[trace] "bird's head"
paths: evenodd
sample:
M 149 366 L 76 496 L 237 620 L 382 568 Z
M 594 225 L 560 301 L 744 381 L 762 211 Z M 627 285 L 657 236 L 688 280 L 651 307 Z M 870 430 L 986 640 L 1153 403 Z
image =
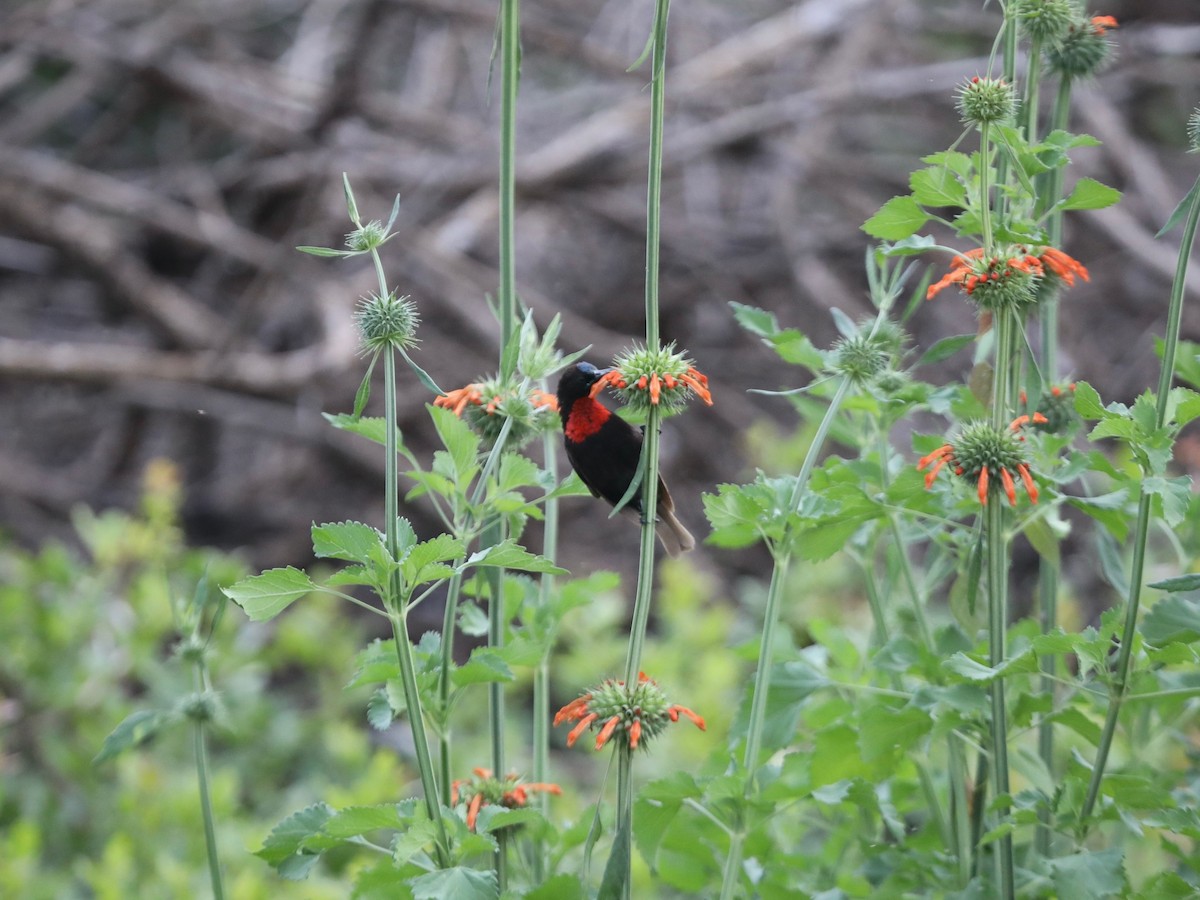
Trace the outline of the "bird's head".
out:
M 593 385 L 605 374 L 612 370 L 608 368 L 601 369 L 588 362 L 579 362 L 566 369 L 560 377 L 557 390 L 557 396 L 560 410 L 564 415 L 569 412 L 572 404 L 577 400 L 588 395 Z

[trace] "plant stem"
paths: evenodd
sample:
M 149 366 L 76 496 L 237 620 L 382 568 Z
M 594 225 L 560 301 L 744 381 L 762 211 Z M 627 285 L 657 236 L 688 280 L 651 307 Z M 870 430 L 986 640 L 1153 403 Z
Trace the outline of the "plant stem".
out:
M 515 250 L 514 245 L 515 219 L 515 160 L 516 108 L 518 89 L 520 57 L 519 32 L 519 0 L 501 0 L 500 24 L 501 68 L 499 207 L 499 258 L 500 280 L 498 295 L 501 331 L 501 378 L 510 377 L 516 357 L 509 357 L 508 348 L 516 328 Z
M 650 139 L 648 170 L 645 298 L 646 316 L 646 347 L 657 348 L 659 344 L 659 317 L 658 310 L 659 288 L 660 223 L 665 91 L 665 68 L 669 0 L 656 0 L 652 40 L 651 65 L 652 69 Z
M 1133 551 L 1125 616 L 1108 707 L 1086 796 L 1080 812 L 1080 830 L 1085 836 L 1090 825 L 1089 820 L 1098 797 L 1120 712 L 1126 693 L 1139 607 L 1151 510 L 1152 496 L 1143 489 L 1139 502 L 1137 519 L 1133 536 Z M 1188 264 L 1200 216 L 1200 191 L 1196 191 L 1187 215 L 1172 287 L 1159 381 L 1156 411 L 1156 429 L 1162 430 L 1166 424 L 1168 403 L 1178 345 Z
M 208 767 L 204 722 L 197 719 L 194 723 L 194 743 L 195 761 L 206 845 L 207 857 L 214 900 L 223 900 L 224 895 L 221 869 L 215 831 L 215 821 L 209 788 Z M 198 693 L 204 693 L 209 689 L 207 665 L 202 657 L 195 664 L 195 678 Z
M 446 867 L 449 861 L 447 836 L 441 814 L 441 803 L 425 730 L 424 717 L 407 628 L 405 601 L 397 570 L 383 598 L 392 626 L 395 646 L 427 809 L 430 819 L 435 822 L 438 834 L 436 853 L 440 867 Z M 396 415 L 396 367 L 394 349 L 384 350 L 385 414 L 385 541 L 388 552 L 394 560 L 399 557 L 398 519 L 398 463 Z
M 550 707 L 549 659 L 547 653 L 538 664 L 533 674 L 532 780 L 536 783 L 549 783 L 549 741 Z M 543 556 L 553 563 L 557 560 L 558 528 L 558 499 L 553 497 L 544 503 Z M 558 483 L 557 433 L 547 432 L 543 437 L 545 471 L 551 484 Z M 544 839 L 539 838 L 535 843 L 532 864 L 533 883 L 540 884 L 544 879 L 547 863 L 547 850 Z M 539 607 L 545 610 L 550 604 L 554 587 L 553 575 L 542 574 L 539 589 Z M 543 791 L 536 795 L 535 805 L 545 815 L 548 810 L 548 795 Z
M 1037 132 L 1041 60 L 1041 52 L 1042 42 L 1040 38 L 1033 37 L 1029 51 L 1026 75 L 1025 92 L 1023 104 L 1025 139 L 1030 145 L 1037 141 Z
M 449 711 L 451 688 L 450 672 L 453 664 L 454 638 L 456 631 L 457 610 L 461 594 L 462 573 L 456 571 L 448 583 L 442 633 L 442 657 L 439 684 L 439 701 L 442 726 L 439 730 L 440 786 L 441 796 L 451 797 L 452 769 L 451 751 L 452 738 L 449 726 Z
M 989 171 L 991 158 L 990 123 L 984 122 L 980 126 L 979 209 L 982 232 L 982 239 L 985 259 L 990 259 L 993 254 L 993 245 L 990 197 Z

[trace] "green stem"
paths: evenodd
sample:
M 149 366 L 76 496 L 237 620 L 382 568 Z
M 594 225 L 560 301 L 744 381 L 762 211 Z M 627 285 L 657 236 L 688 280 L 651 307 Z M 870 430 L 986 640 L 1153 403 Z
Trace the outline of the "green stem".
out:
M 1004 509 L 998 496 L 993 496 L 986 509 L 988 557 L 987 573 L 989 610 L 989 662 L 992 667 L 1000 665 L 1006 657 L 1007 591 L 1008 568 L 1007 543 L 1004 532 Z M 998 677 L 991 684 L 992 727 L 991 731 L 992 779 L 996 796 L 1009 794 L 1009 776 L 1007 750 L 1007 721 L 1005 703 L 1004 680 Z M 1000 896 L 1011 899 L 1014 895 L 1013 847 L 1011 835 L 1006 835 L 998 841 L 1000 872 Z
M 442 656 L 439 683 L 439 702 L 442 725 L 439 731 L 440 788 L 442 797 L 450 797 L 452 778 L 452 737 L 449 725 L 449 712 L 451 689 L 451 672 L 453 664 L 457 613 L 461 592 L 462 575 L 457 570 L 448 583 L 442 631 Z
M 1086 796 L 1080 812 L 1080 830 L 1085 836 L 1090 825 L 1089 820 L 1098 797 L 1121 708 L 1126 694 L 1139 609 L 1151 509 L 1152 496 L 1143 490 L 1139 503 L 1137 520 L 1133 537 L 1133 550 L 1125 617 L 1108 708 Z M 1188 264 L 1200 216 L 1200 189 L 1195 194 L 1186 219 L 1171 293 L 1158 388 L 1156 412 L 1156 429 L 1161 430 L 1166 424 L 1168 403 L 1178 345 Z
M 446 868 L 449 864 L 448 848 L 449 844 L 441 811 L 438 789 L 429 748 L 411 644 L 408 635 L 406 616 L 402 610 L 392 614 L 391 619 L 398 663 L 420 776 L 425 796 L 426 811 L 436 826 L 438 836 L 435 848 L 439 867 Z
M 650 142 L 648 170 L 645 298 L 646 314 L 646 347 L 657 348 L 659 344 L 659 317 L 658 312 L 660 237 L 660 220 L 665 91 L 665 67 L 669 0 L 656 0 L 652 42 L 652 60 Z
M 624 840 L 619 842 L 625 856 L 622 861 L 624 869 L 621 891 L 622 900 L 631 900 L 632 892 L 631 878 L 633 803 L 632 780 L 632 763 L 633 751 L 629 746 L 627 741 L 620 741 L 617 746 L 618 774 L 617 830 L 627 829 Z
M 406 623 L 406 601 L 397 571 L 383 598 L 391 622 L 406 703 L 428 815 L 436 824 L 439 839 L 436 848 L 439 865 L 445 868 L 449 861 L 447 836 L 441 814 L 441 803 L 425 730 L 424 717 Z M 385 421 L 385 544 L 393 559 L 399 558 L 398 513 L 398 463 L 396 413 L 396 368 L 394 351 L 389 348 L 384 351 Z
M 1031 41 L 1028 57 L 1028 62 L 1026 74 L 1025 92 L 1023 104 L 1025 139 L 1031 145 L 1037 141 L 1037 131 L 1041 62 L 1041 52 L 1042 42 L 1040 38 L 1034 37 Z
M 654 571 L 656 534 L 655 530 L 656 518 L 655 514 L 659 483 L 659 409 L 651 406 L 643 439 L 642 457 L 645 471 L 641 486 L 641 497 L 643 516 L 639 554 L 638 576 L 625 670 L 626 685 L 636 684 L 640 670 L 652 598 Z
M 532 780 L 536 783 L 548 783 L 550 778 L 549 755 L 550 696 L 548 653 L 535 668 L 533 676 Z M 557 560 L 558 530 L 558 499 L 550 498 L 544 505 L 543 556 L 552 562 Z M 557 452 L 557 435 L 548 431 L 543 437 L 544 451 L 544 466 L 549 484 L 556 484 L 558 479 Z M 544 839 L 539 837 L 535 844 L 532 865 L 533 882 L 538 885 L 544 880 L 547 863 L 547 849 Z M 539 606 L 544 610 L 551 602 L 554 586 L 553 575 L 543 574 L 539 588 Z M 534 802 L 544 815 L 548 812 L 548 794 L 539 791 Z
M 505 700 L 503 686 L 500 682 L 490 682 L 489 687 L 489 716 L 491 740 L 492 766 L 497 777 L 502 777 L 506 770 L 504 743 Z M 498 650 L 503 648 L 505 641 L 506 621 L 504 613 L 503 580 L 503 569 L 491 566 L 486 572 L 489 591 L 489 647 Z M 503 523 L 498 517 L 487 522 L 481 535 L 481 548 L 494 547 L 503 540 Z
M 209 788 L 208 767 L 204 722 L 197 720 L 194 724 L 194 741 L 195 761 L 206 845 L 207 857 L 214 900 L 223 900 L 224 896 L 221 869 L 215 831 L 215 821 Z M 195 678 L 198 693 L 203 694 L 209 690 L 207 666 L 202 657 L 195 665 Z
M 990 123 L 985 122 L 980 125 L 979 209 L 982 232 L 982 237 L 985 259 L 989 259 L 993 256 L 992 213 L 990 201 L 990 184 L 989 175 L 991 156 L 991 146 Z M 1003 154 L 1000 161 L 1003 162 Z
M 501 356 L 502 378 L 511 376 L 515 359 L 507 352 L 516 327 L 515 238 L 515 159 L 516 111 L 520 58 L 519 31 L 519 0 L 501 0 L 500 42 L 501 46 L 500 162 L 499 183 L 499 258 L 500 280 L 498 295 L 501 330 Z

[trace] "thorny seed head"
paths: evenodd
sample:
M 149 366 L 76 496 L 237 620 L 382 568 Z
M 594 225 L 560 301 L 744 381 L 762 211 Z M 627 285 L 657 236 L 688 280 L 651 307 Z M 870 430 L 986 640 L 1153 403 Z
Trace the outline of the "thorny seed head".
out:
M 1076 10 L 1071 0 L 1020 0 L 1014 5 L 1013 14 L 1023 35 L 1053 45 L 1064 36 L 1076 18 Z
M 1200 107 L 1198 107 L 1192 113 L 1188 120 L 1187 131 L 1189 143 L 1189 152 L 1196 153 L 1200 153 Z
M 905 338 L 903 332 L 891 322 L 886 320 L 876 325 L 874 319 L 860 322 L 856 334 L 839 339 L 834 345 L 830 368 L 836 373 L 850 378 L 860 388 L 869 383 L 894 363 Z
M 1113 56 L 1113 44 L 1106 36 L 1107 30 L 1118 27 L 1116 20 L 1110 16 L 1089 16 L 1079 14 L 1058 43 L 1047 48 L 1045 58 L 1048 69 L 1060 77 L 1076 79 L 1092 76 L 1100 72 L 1110 63 Z
M 416 305 L 408 296 L 398 296 L 393 292 L 383 297 L 373 293 L 362 299 L 354 316 L 361 336 L 364 352 L 373 353 L 388 348 L 409 349 L 417 344 L 416 331 L 420 321 Z
M 180 709 L 186 717 L 196 722 L 210 722 L 216 717 L 218 710 L 218 700 L 214 693 L 206 691 L 191 694 L 184 698 L 180 705 Z
M 975 76 L 960 85 L 956 104 L 963 122 L 972 125 L 997 124 L 1009 122 L 1013 118 L 1016 108 L 1016 96 L 1013 87 L 1002 79 Z

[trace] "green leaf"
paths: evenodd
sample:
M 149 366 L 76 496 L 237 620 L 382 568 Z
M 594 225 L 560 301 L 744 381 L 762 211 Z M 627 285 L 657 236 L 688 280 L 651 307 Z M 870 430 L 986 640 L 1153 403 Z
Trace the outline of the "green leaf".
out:
M 944 668 L 973 682 L 985 683 L 1014 674 L 1037 672 L 1037 660 L 1030 651 L 1008 658 L 995 667 L 990 667 L 974 659 L 962 652 L 957 652 L 943 662 Z
M 391 847 L 393 861 L 398 865 L 404 865 L 419 853 L 424 851 L 437 840 L 438 834 L 436 824 L 426 816 L 422 806 L 419 814 L 393 841 Z
M 1095 421 L 1105 416 L 1106 411 L 1099 394 L 1090 384 L 1081 381 L 1076 383 L 1076 390 L 1074 394 L 1074 403 L 1076 412 L 1085 420 Z
M 408 817 L 402 814 L 396 802 L 376 805 L 347 807 L 339 811 L 324 824 L 323 833 L 332 837 L 345 839 L 383 829 L 404 829 L 409 823 Z
M 352 419 L 359 419 L 369 400 L 373 371 L 380 353 L 375 352 L 372 356 L 360 385 L 356 392 L 352 414 Z
M 462 867 L 455 867 L 438 871 L 418 877 L 409 882 L 412 888 L 414 900 L 499 900 L 499 890 L 494 872 Z
M 926 207 L 965 207 L 967 203 L 966 188 L 956 173 L 943 166 L 932 166 L 925 169 L 917 170 L 911 174 L 909 185 L 916 203 Z
M 360 216 L 347 173 L 343 172 L 342 174 L 344 195 L 347 209 L 350 220 L 356 225 L 360 225 Z
M 1163 226 L 1155 236 L 1156 238 L 1161 237 L 1177 226 L 1186 216 L 1194 204 L 1200 202 L 1200 176 L 1177 206 Z
M 357 418 L 343 413 L 334 415 L 322 412 L 323 417 L 335 428 L 347 431 L 382 445 L 386 445 L 386 420 L 382 417 L 361 417 Z M 396 433 L 397 446 L 401 447 L 401 452 L 409 459 L 408 455 L 403 449 L 402 433 L 397 428 Z
M 528 572 L 559 575 L 568 574 L 567 570 L 563 569 L 544 557 L 531 553 L 509 538 L 499 543 L 473 553 L 465 562 L 465 566 L 489 566 Z
M 764 751 L 768 753 L 787 745 L 794 735 L 803 704 L 811 694 L 828 684 L 828 679 L 804 660 L 792 660 L 773 666 L 768 690 L 761 742 Z M 747 687 L 730 735 L 735 739 L 742 739 L 746 736 L 754 686 L 751 682 Z
M 299 252 L 320 257 L 337 257 L 342 258 L 360 255 L 363 251 L 350 251 L 314 246 L 309 246 L 305 245 L 294 248 Z
M 1145 616 L 1141 628 L 1144 639 L 1149 643 L 1158 647 L 1174 642 L 1189 643 L 1200 640 L 1200 598 L 1182 596 L 1174 594 L 1156 602 Z M 1200 576 L 1190 576 L 1199 580 Z
M 1123 855 L 1120 847 L 1106 850 L 1060 857 L 1048 861 L 1059 900 L 1098 900 L 1123 892 L 1126 881 L 1123 866 Z
M 1168 592 L 1175 592 L 1190 591 L 1200 589 L 1200 573 L 1190 573 L 1170 578 L 1151 583 L 1147 586 L 1152 588 Z
M 1067 210 L 1101 209 L 1115 204 L 1121 198 L 1121 192 L 1090 178 L 1081 178 L 1069 195 L 1062 202 L 1059 208 Z
M 240 606 L 252 621 L 265 621 L 274 617 L 295 601 L 318 588 L 305 572 L 289 566 L 265 571 L 261 574 L 249 577 L 231 586 L 222 588 L 222 592 Z
M 324 803 L 317 803 L 293 814 L 277 824 L 265 840 L 262 848 L 254 853 L 278 871 L 280 875 L 288 879 L 297 880 L 304 878 L 319 858 L 319 854 L 305 849 L 304 845 L 307 840 L 320 835 L 326 822 L 335 814 L 333 808 Z
M 339 523 L 314 524 L 311 529 L 314 554 L 320 558 L 331 558 L 361 563 L 367 565 L 386 559 L 387 554 L 383 544 L 384 536 L 376 529 L 363 523 L 350 521 Z
M 597 897 L 597 900 L 620 900 L 624 895 L 625 880 L 628 876 L 631 853 L 631 843 L 629 829 L 623 825 L 619 825 L 612 844 Z
M 147 742 L 163 731 L 183 721 L 184 717 L 175 710 L 141 710 L 130 715 L 124 720 L 105 738 L 101 750 L 93 760 L 93 764 L 100 764 L 118 755 L 126 750 Z
M 653 870 L 656 864 L 657 853 L 667 829 L 674 820 L 685 800 L 699 798 L 704 794 L 693 776 L 685 772 L 677 772 L 670 776 L 650 783 L 639 789 L 635 807 L 634 824 L 634 839 L 642 856 Z
M 441 534 L 431 539 L 414 545 L 403 559 L 403 570 L 405 579 L 411 584 L 417 584 L 448 575 L 451 571 L 435 564 L 462 557 L 466 551 L 462 541 L 448 534 Z
M 379 688 L 370 695 L 367 707 L 367 716 L 369 724 L 377 731 L 386 730 L 392 723 L 394 719 L 394 712 L 385 689 Z
M 586 900 L 587 894 L 579 878 L 573 875 L 560 874 L 547 879 L 539 886 L 523 895 L 523 900 Z
M 1056 722 L 1065 726 L 1086 739 L 1094 746 L 1098 746 L 1101 736 L 1101 727 L 1078 708 L 1069 707 L 1046 717 L 1046 720 Z
M 898 709 L 884 703 L 874 703 L 863 708 L 859 717 L 859 747 L 864 761 L 870 763 L 880 759 L 898 760 L 929 732 L 934 722 L 926 711 L 911 706 Z
M 911 195 L 892 197 L 875 215 L 867 220 L 861 227 L 869 236 L 886 241 L 899 241 L 914 235 L 930 218 Z
M 515 677 L 511 669 L 501 656 L 493 649 L 485 647 L 477 647 L 471 654 L 467 661 L 452 672 L 451 681 L 457 688 L 470 684 L 511 682 Z
M 975 334 L 965 334 L 944 338 L 938 341 L 927 351 L 921 356 L 916 365 L 931 365 L 942 361 L 952 356 L 965 347 L 974 343 L 977 337 Z
M 452 463 L 454 478 L 461 487 L 472 478 L 477 468 L 480 439 L 467 424 L 450 410 L 432 406 L 427 406 L 435 427 Z

